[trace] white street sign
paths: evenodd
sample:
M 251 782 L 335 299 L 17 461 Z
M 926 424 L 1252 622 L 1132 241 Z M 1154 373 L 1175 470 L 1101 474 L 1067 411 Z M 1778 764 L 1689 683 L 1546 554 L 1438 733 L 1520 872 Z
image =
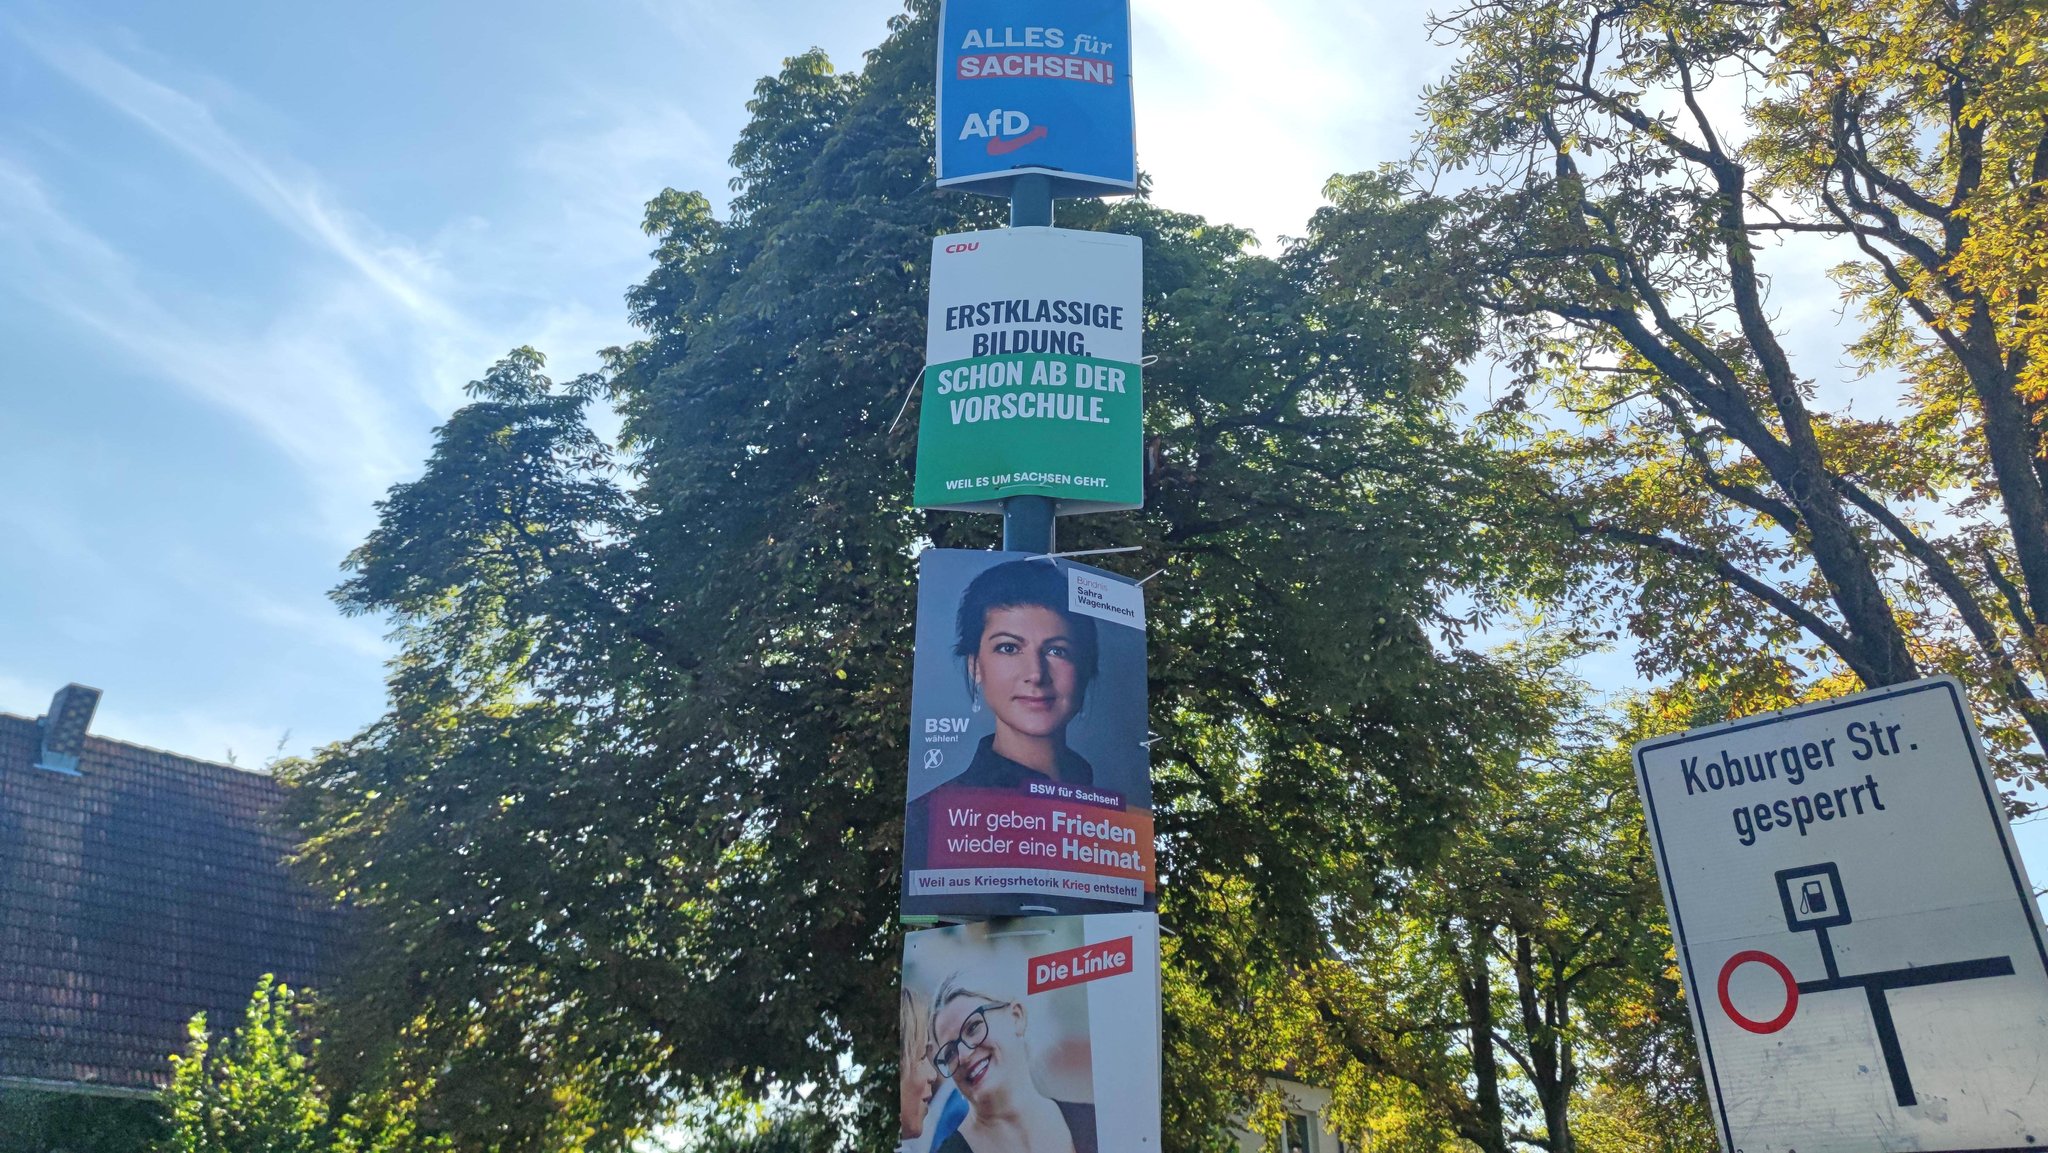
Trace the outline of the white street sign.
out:
M 1960 687 L 1951 678 L 1935 678 L 1643 742 L 1635 747 L 1636 767 L 1716 1120 L 1729 1153 L 1862 1153 L 2048 1149 L 2048 943 Z

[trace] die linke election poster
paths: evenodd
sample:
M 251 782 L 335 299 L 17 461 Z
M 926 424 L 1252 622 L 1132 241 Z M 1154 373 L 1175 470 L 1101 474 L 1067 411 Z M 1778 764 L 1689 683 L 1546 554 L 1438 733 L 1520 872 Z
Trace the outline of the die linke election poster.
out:
M 1002 195 L 1017 174 L 1049 174 L 1059 196 L 1116 195 L 1136 189 L 1129 0 L 944 0 L 940 21 L 937 91 L 937 184 Z
M 1140 367 L 1142 340 L 1142 246 L 1136 236 L 1032 227 L 941 236 L 934 241 L 914 499 L 919 507 L 996 512 L 1003 498 L 1031 494 L 1057 499 L 1063 514 L 1138 508 L 1143 500 Z
M 1077 1153 L 1143 1153 L 1160 1149 L 1160 973 L 1158 922 L 1155 914 L 1126 913 L 1086 917 L 1046 917 L 978 923 L 909 933 L 905 940 L 900 1010 L 902 1040 L 899 1153 L 1020 1153 L 1025 1149 L 1073 1149 Z
M 1148 741 L 1143 590 L 1128 578 L 1088 566 L 1021 553 L 933 549 L 920 556 L 902 907 L 904 919 L 1093 913 L 1157 908 Z

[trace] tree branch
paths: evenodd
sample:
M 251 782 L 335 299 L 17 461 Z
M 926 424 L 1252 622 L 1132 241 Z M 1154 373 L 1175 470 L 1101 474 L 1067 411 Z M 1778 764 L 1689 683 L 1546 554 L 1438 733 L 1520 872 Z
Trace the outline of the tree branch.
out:
M 1883 680 L 1873 680 L 1876 671 L 1867 667 L 1849 638 L 1783 592 L 1740 569 L 1726 559 L 1694 546 L 1670 538 L 1609 525 L 1594 525 L 1585 531 L 1644 548 L 1711 569 L 1723 578 L 1779 612 L 1819 639 L 1869 684 L 1883 684 Z
M 1999 672 L 2001 686 L 2044 749 L 2048 747 L 2048 716 L 2033 706 L 2036 698 L 2027 682 L 2018 672 L 1986 613 L 1949 559 L 1890 510 L 1847 477 L 1835 477 L 1836 485 L 1852 503 L 1872 517 L 1915 558 L 1956 608 L 1968 631 Z M 2017 599 L 2018 589 L 2012 588 L 2008 598 L 2009 608 L 2016 609 L 2015 620 L 2024 623 L 2024 608 Z M 2003 592 L 2009 585 L 1987 550 L 1985 558 Z
M 1800 515 L 1791 505 L 1771 497 L 1750 486 L 1726 481 L 1707 456 L 1701 435 L 1694 429 L 1677 400 L 1660 391 L 1655 397 L 1666 409 L 1680 433 L 1684 449 L 1701 470 L 1709 487 L 1729 499 L 1773 518 L 1788 532 L 1796 532 L 1801 520 Z
M 2007 609 L 2023 634 L 2031 639 L 2038 633 L 2038 626 L 2028 610 L 2024 597 L 2019 589 L 2005 572 L 1994 554 L 1987 545 L 1980 545 L 1980 556 L 1989 577 L 2005 601 Z
M 1920 215 L 1935 223 L 1946 223 L 1950 215 L 1943 206 L 1920 193 L 1904 181 L 1884 171 L 1869 160 L 1868 144 L 1864 137 L 1861 119 L 1846 98 L 1837 98 L 1842 136 L 1836 146 L 1837 155 L 1870 183 Z M 1849 86 L 1844 82 L 1838 91 L 1846 95 Z

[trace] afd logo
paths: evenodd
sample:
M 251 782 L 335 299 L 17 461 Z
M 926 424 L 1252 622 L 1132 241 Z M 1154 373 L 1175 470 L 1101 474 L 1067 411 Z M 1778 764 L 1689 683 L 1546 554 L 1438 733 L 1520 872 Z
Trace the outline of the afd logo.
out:
M 925 731 L 927 735 L 958 733 L 966 733 L 970 723 L 970 717 L 942 717 L 938 718 L 925 718 Z
M 989 111 L 985 116 L 980 113 L 969 113 L 959 139 L 985 139 L 988 155 L 999 156 L 1014 152 L 1047 136 L 1049 131 L 1045 125 L 1033 125 L 1028 115 L 1020 111 L 996 108 Z
M 980 246 L 979 242 L 953 243 L 943 249 L 944 253 L 949 254 L 965 253 L 977 251 Z

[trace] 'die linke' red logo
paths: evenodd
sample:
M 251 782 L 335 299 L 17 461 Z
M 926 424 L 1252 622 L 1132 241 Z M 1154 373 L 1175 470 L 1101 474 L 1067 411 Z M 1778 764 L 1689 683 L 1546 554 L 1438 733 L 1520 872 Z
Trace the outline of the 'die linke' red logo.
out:
M 1133 937 L 1084 946 L 1030 959 L 1027 986 L 1027 995 L 1133 972 Z
M 959 140 L 986 139 L 987 154 L 998 156 L 1013 152 L 1047 136 L 1049 130 L 1043 125 L 1034 126 L 1028 115 L 1018 110 L 991 109 L 985 116 L 980 113 L 968 113 Z

